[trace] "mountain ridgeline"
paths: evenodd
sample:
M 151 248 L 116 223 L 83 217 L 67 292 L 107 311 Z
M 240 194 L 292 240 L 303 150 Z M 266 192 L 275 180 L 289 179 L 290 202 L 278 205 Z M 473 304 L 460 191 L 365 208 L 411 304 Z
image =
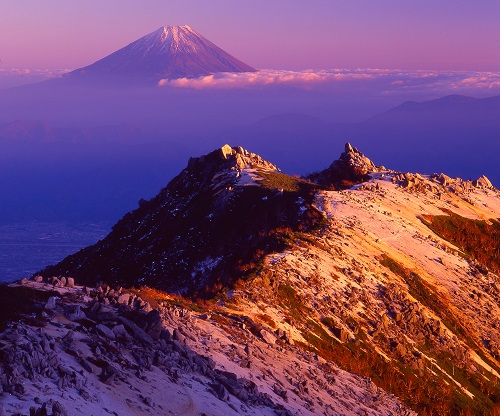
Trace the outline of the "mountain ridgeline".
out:
M 88 286 L 85 290 L 94 302 L 120 306 L 124 286 L 142 297 L 140 302 L 127 297 L 127 305 L 180 305 L 200 315 L 198 319 L 214 321 L 240 349 L 254 336 L 268 345 L 267 351 L 284 351 L 292 357 L 309 357 L 322 368 L 314 372 L 330 379 L 318 389 L 305 390 L 300 373 L 295 380 L 280 376 L 292 370 L 273 363 L 273 382 L 272 391 L 283 406 L 301 414 L 315 414 L 324 407 L 326 414 L 357 414 L 361 402 L 356 401 L 340 412 L 329 412 L 325 401 L 339 404 L 331 389 L 344 379 L 339 370 L 369 378 L 377 387 L 396 396 L 409 408 L 421 415 L 496 415 L 500 407 L 500 264 L 497 260 L 499 227 L 500 193 L 485 176 L 473 181 L 436 174 L 428 175 L 394 171 L 377 165 L 348 143 L 342 155 L 326 169 L 302 179 L 284 174 L 273 164 L 239 147 L 224 146 L 206 155 L 190 159 L 187 167 L 153 199 L 139 202 L 139 208 L 124 216 L 105 239 L 42 271 L 34 283 L 58 285 L 67 275 Z M 405 407 L 388 414 L 372 397 L 362 403 L 374 414 L 414 415 Z M 240 362 L 254 378 L 265 359 Z M 193 349 L 206 345 L 191 334 Z M 88 288 L 105 281 L 97 292 Z M 313 407 L 310 398 L 319 393 Z M 349 389 L 351 399 L 357 394 Z
M 225 146 L 199 158 L 191 158 L 186 168 L 176 177 L 154 199 L 139 201 L 139 208 L 123 217 L 104 240 L 67 258 L 57 265 L 46 269 L 44 275 L 74 275 L 80 281 L 90 284 L 103 281 L 129 286 L 146 285 L 170 291 L 207 297 L 233 284 L 237 279 L 257 270 L 266 253 L 285 249 L 293 232 L 315 228 L 321 224 L 323 217 L 313 205 L 316 185 L 309 181 L 284 174 L 274 165 L 240 147 Z
M 424 174 L 393 170 L 378 166 L 351 144 L 328 168 L 302 177 L 285 174 L 274 164 L 240 147 L 223 146 L 205 155 L 189 159 L 188 165 L 157 194 L 124 216 L 103 239 L 26 279 L 0 289 L 0 414 L 65 414 L 64 407 L 83 414 L 113 413 L 126 416 L 178 414 L 314 416 L 318 415 L 500 415 L 500 191 L 496 189 L 500 100 L 450 96 L 422 103 L 409 102 L 359 124 L 336 125 L 299 113 L 322 107 L 331 114 L 334 95 L 345 108 L 345 94 L 325 91 L 274 85 L 264 88 L 210 90 L 181 88 L 185 78 L 255 71 L 186 26 L 165 26 L 95 63 L 54 80 L 7 90 L 0 98 L 1 219 L 22 214 L 23 209 L 61 219 L 76 208 L 95 218 L 111 208 L 128 209 L 142 195 L 152 195 L 181 169 L 178 160 L 219 145 L 221 136 L 238 137 L 242 145 L 251 145 L 291 171 L 304 173 L 331 162 L 327 150 L 338 137 L 350 137 L 384 164 L 415 171 L 442 171 L 479 179 L 465 180 L 442 173 Z M 287 114 L 268 117 L 247 128 L 246 122 L 278 110 Z

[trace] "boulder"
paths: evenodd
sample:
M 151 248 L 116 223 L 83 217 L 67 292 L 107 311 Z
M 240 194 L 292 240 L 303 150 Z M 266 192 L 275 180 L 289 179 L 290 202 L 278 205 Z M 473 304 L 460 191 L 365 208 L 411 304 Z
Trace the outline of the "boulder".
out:
M 442 183 L 441 184 L 441 185 L 445 186 L 449 185 L 452 181 L 452 178 L 442 173 L 437 177 L 438 182 Z
M 123 324 L 119 324 L 119 325 L 114 326 L 112 330 L 114 334 L 116 339 L 123 342 L 127 342 L 131 340 L 132 338 L 127 331 Z
M 271 344 L 275 344 L 276 342 L 276 337 L 265 329 L 260 330 L 260 334 L 262 338 L 266 343 Z
M 160 333 L 160 339 L 164 340 L 165 341 L 170 342 L 172 340 L 172 336 L 168 330 L 166 329 L 162 329 Z
M 98 324 L 96 327 L 97 332 L 101 335 L 111 340 L 115 340 L 116 338 L 114 333 L 113 330 L 102 324 Z
M 472 183 L 474 187 L 484 189 L 489 189 L 493 187 L 492 183 L 490 181 L 485 175 L 482 176 L 476 180 L 475 179 Z
M 68 416 L 68 412 L 66 410 L 58 401 L 54 401 L 53 405 L 52 406 L 52 415 L 55 416 Z
M 159 340 L 162 328 L 162 323 L 160 314 L 158 310 L 154 309 L 147 313 L 145 321 L 146 325 L 145 331 L 150 335 L 153 340 Z
M 220 400 L 223 401 L 227 401 L 229 398 L 229 394 L 225 387 L 219 382 L 215 381 L 217 382 L 209 383 L 211 390 L 208 390 L 215 396 Z
M 286 389 L 282 388 L 280 385 L 276 384 L 274 384 L 273 387 L 273 391 L 276 395 L 280 396 L 286 403 L 288 400 L 287 393 L 288 393 Z
M 50 296 L 45 305 L 45 309 L 54 310 L 56 306 L 56 302 L 58 298 L 54 296 Z
M 87 359 L 82 357 L 83 358 L 79 358 L 78 361 L 82 367 L 90 373 L 93 373 L 94 371 L 91 364 L 89 363 Z
M 77 321 L 86 318 L 85 312 L 81 309 L 80 305 L 70 305 L 66 307 L 65 308 L 65 317 L 71 321 Z
M 183 334 L 181 333 L 179 329 L 174 329 L 173 334 L 173 340 L 175 340 L 182 344 L 185 344 L 185 338 Z
M 143 343 L 148 345 L 152 345 L 153 344 L 153 340 L 150 335 L 149 336 L 146 332 L 131 321 L 119 315 L 118 320 L 130 331 L 134 338 Z

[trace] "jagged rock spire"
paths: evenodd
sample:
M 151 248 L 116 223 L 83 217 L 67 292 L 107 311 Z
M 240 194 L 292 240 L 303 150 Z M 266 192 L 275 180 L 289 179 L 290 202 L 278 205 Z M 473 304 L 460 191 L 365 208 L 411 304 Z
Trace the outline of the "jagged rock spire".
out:
M 363 182 L 370 179 L 369 173 L 380 171 L 385 169 L 384 167 L 375 165 L 372 161 L 347 141 L 344 148 L 344 152 L 340 155 L 339 159 L 334 161 L 328 168 L 320 172 L 310 175 L 309 179 L 328 189 L 340 189 L 347 188 L 355 184 Z
M 348 141 L 345 145 L 345 149 L 338 160 L 344 162 L 356 170 L 358 174 L 366 174 L 370 172 L 375 172 L 380 170 L 373 162 L 356 148 L 351 146 L 351 145 Z M 339 165 L 338 161 L 334 161 L 331 166 Z

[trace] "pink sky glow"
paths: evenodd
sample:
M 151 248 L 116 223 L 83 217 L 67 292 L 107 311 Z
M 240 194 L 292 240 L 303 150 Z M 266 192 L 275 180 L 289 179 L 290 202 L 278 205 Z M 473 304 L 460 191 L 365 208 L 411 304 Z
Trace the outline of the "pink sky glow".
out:
M 45 69 L 63 68 L 74 69 L 90 64 L 163 25 L 188 24 L 200 33 L 239 59 L 257 68 L 273 68 L 297 70 L 328 68 L 386 68 L 489 71 L 500 70 L 500 3 L 496 0 L 480 0 L 473 2 L 462 0 L 421 1 L 399 0 L 358 0 L 316 0 L 309 2 L 290 0 L 240 2 L 193 0 L 151 1 L 127 0 L 89 0 L 85 2 L 69 2 L 65 0 L 46 0 L 42 2 L 27 0 L 7 0 L 0 3 L 0 68 L 8 69 L 17 68 Z

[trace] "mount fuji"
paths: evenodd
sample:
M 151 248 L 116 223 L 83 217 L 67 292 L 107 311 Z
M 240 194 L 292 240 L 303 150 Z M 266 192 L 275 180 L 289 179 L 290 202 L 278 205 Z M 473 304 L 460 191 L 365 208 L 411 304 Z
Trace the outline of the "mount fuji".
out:
M 140 79 L 152 82 L 157 82 L 162 79 L 191 78 L 221 72 L 256 72 L 254 68 L 235 58 L 195 31 L 190 26 L 164 26 L 90 65 L 76 70 L 66 74 L 65 78 L 73 79 L 77 78 L 96 79 Z

